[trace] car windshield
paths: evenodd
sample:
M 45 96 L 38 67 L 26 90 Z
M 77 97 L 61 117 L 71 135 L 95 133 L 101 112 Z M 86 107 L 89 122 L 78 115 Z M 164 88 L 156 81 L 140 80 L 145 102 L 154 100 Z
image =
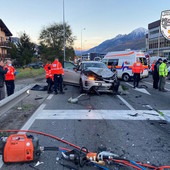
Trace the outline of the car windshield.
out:
M 83 63 L 83 69 L 88 69 L 89 67 L 102 68 L 107 68 L 105 64 L 103 63 Z

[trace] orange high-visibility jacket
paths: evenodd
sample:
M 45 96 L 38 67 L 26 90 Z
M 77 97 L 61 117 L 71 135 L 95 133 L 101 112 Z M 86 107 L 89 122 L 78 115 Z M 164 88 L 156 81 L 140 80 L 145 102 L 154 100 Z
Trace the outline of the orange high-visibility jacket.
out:
M 54 76 L 54 74 L 59 74 L 63 75 L 64 73 L 61 63 L 58 61 L 56 60 L 52 63 L 51 68 L 51 72 Z
M 6 73 L 5 77 L 5 81 L 11 80 L 15 80 L 15 70 L 13 66 L 11 66 L 7 65 L 8 72 Z
M 143 74 L 143 65 L 139 62 L 135 62 L 133 65 L 132 69 L 132 73 L 141 73 L 142 72 Z

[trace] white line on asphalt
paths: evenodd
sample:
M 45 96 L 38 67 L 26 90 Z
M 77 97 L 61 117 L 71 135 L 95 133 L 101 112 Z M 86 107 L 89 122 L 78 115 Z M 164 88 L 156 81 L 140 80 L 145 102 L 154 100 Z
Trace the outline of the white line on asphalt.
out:
M 159 115 L 156 111 L 152 110 L 91 110 L 89 113 L 89 110 L 43 110 L 36 118 L 36 120 L 104 120 L 102 119 L 107 120 L 164 120 L 164 118 Z
M 153 86 L 153 84 L 149 82 L 144 81 L 144 83 L 148 84 L 152 86 Z M 170 89 L 165 88 L 165 90 L 170 91 Z
M 119 95 L 117 95 L 118 98 L 131 110 L 135 110 L 128 102 Z
M 50 94 L 47 99 L 50 100 L 53 96 L 53 94 Z
M 146 94 L 151 95 L 146 89 L 142 88 L 136 88 L 133 90 Z M 126 82 L 126 84 L 132 87 L 134 86 L 132 85 L 131 84 Z
M 31 126 L 35 120 L 36 118 L 42 111 L 46 105 L 47 104 L 43 104 L 39 106 L 39 107 L 30 118 L 21 129 L 22 130 L 28 130 Z
M 133 85 L 127 82 L 126 83 L 126 84 L 132 87 L 133 87 Z

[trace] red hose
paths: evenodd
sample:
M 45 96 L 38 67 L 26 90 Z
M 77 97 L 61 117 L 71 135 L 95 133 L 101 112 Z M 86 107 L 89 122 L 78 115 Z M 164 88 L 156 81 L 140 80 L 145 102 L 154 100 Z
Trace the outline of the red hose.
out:
M 28 133 L 32 133 L 45 136 L 49 137 L 61 142 L 66 144 L 79 150 L 81 150 L 81 147 L 78 146 L 69 142 L 58 137 L 54 136 L 53 135 L 42 132 L 40 132 L 32 130 L 0 130 L 0 132 L 16 132 L 14 133 L 21 132 Z M 85 152 L 87 151 L 82 149 L 83 152 Z

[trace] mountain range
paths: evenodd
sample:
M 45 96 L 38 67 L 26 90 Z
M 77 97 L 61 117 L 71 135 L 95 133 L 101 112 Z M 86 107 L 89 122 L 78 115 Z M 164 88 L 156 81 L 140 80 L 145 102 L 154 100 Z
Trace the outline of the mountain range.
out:
M 147 29 L 141 27 L 132 31 L 131 33 L 122 35 L 123 34 L 120 34 L 113 38 L 105 41 L 100 44 L 97 46 L 92 48 L 87 51 L 83 52 L 84 53 L 90 53 L 94 52 L 99 53 L 105 53 L 113 51 L 119 51 L 129 49 L 133 50 L 137 50 L 145 48 L 145 38 L 147 31 Z

